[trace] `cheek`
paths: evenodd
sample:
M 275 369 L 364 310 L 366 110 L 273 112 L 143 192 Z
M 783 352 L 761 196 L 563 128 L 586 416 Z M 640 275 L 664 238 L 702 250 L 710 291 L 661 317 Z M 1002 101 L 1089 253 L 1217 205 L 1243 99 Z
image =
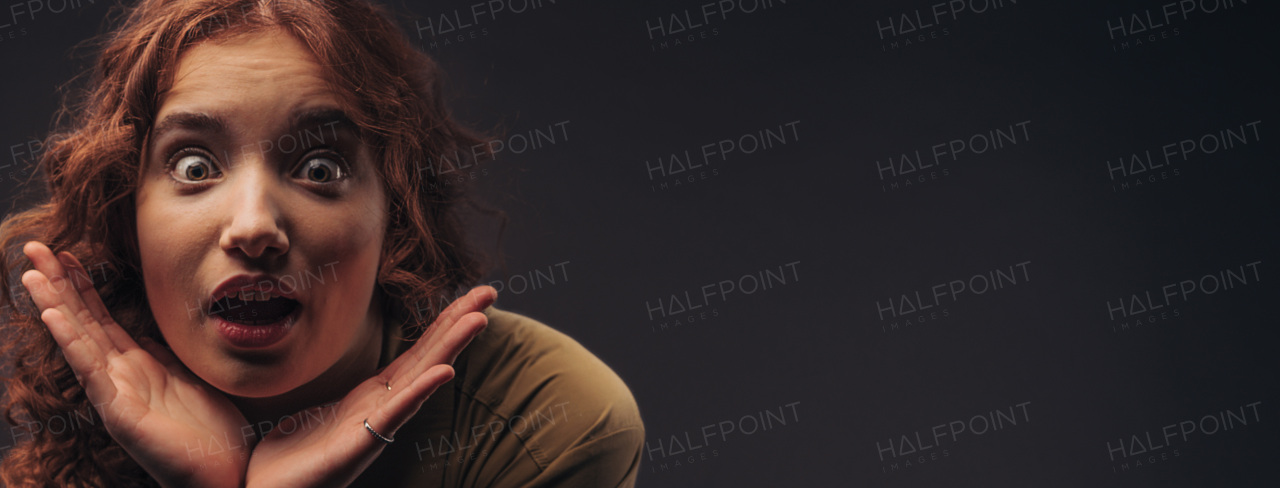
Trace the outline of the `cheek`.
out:
M 374 261 L 375 266 L 380 253 L 386 229 L 387 212 L 384 197 L 376 188 L 366 185 L 351 194 L 347 202 L 329 207 L 319 208 L 300 214 L 305 216 L 297 230 L 306 229 L 305 235 L 299 235 L 298 239 L 306 239 L 305 246 L 339 261 Z
M 290 236 L 292 246 L 304 247 L 309 271 L 334 279 L 319 295 L 321 316 L 344 317 L 340 322 L 345 324 L 364 317 L 376 283 L 385 229 L 385 219 L 376 212 L 370 212 L 367 205 L 353 205 L 321 209 L 308 214 L 308 218 L 300 220 Z
M 358 284 L 372 289 L 372 281 L 376 279 L 387 223 L 389 219 L 387 198 L 379 175 L 372 169 L 374 165 L 369 148 L 361 144 L 354 159 L 357 170 L 351 189 L 336 200 L 318 200 L 308 194 L 290 200 L 290 224 L 287 230 L 291 248 L 303 251 L 303 260 L 310 263 L 312 268 L 318 265 L 330 266 L 340 270 L 338 287 L 347 292 L 359 292 L 353 287 Z M 355 275 L 350 279 L 343 277 Z
M 136 210 L 136 225 L 139 256 L 146 292 L 154 318 L 166 336 L 175 331 L 187 329 L 186 325 L 199 320 L 200 268 L 211 242 L 216 244 L 216 234 L 210 231 L 210 219 L 202 217 L 200 209 L 181 204 L 162 191 L 151 191 L 157 183 L 145 181 L 138 194 Z
M 334 233 L 327 242 L 332 243 L 333 247 L 326 262 L 331 262 L 339 270 L 340 280 L 337 287 L 345 293 L 355 296 L 370 295 L 375 284 L 380 264 L 382 239 L 381 229 L 365 226 L 361 226 L 342 233 L 337 227 L 331 229 Z
M 313 256 L 325 256 L 339 261 L 355 260 L 371 253 L 376 256 L 379 252 L 385 230 L 385 217 L 368 205 L 351 204 L 326 208 L 315 208 L 298 213 L 297 225 L 289 232 L 290 246 L 299 250 L 305 249 L 305 254 Z

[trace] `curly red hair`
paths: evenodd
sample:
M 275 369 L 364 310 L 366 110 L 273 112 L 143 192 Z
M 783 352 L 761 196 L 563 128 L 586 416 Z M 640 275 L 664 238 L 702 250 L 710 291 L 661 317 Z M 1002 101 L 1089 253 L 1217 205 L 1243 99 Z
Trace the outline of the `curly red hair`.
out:
M 386 296 L 388 324 L 401 327 L 406 338 L 415 338 L 445 304 L 484 275 L 481 256 L 467 245 L 460 212 L 468 208 L 494 215 L 468 199 L 466 185 L 441 178 L 488 157 L 482 139 L 454 122 L 442 101 L 439 70 L 430 58 L 417 50 L 381 8 L 355 0 L 143 0 L 120 16 L 119 27 L 101 39 L 100 54 L 87 88 L 58 115 L 63 127 L 47 138 L 38 166 L 48 181 L 48 201 L 6 218 L 0 226 L 0 286 L 6 306 L 1 326 L 7 340 L 2 353 L 11 360 L 3 409 L 10 424 L 49 425 L 52 420 L 78 419 L 76 428 L 30 429 L 0 464 L 0 478 L 7 486 L 150 486 L 155 484 L 94 419 L 96 414 L 34 306 L 11 285 L 30 265 L 18 249 L 28 240 L 40 240 L 55 252 L 70 251 L 89 268 L 101 269 L 106 279 L 95 279 L 95 286 L 114 317 L 131 335 L 161 340 L 143 290 L 137 243 L 134 194 L 139 184 L 141 146 L 153 123 L 158 101 L 183 52 L 198 43 L 219 37 L 273 27 L 282 28 L 302 41 L 329 71 L 326 75 L 338 92 L 350 95 L 359 111 L 350 115 L 373 152 L 391 208 L 377 288 Z

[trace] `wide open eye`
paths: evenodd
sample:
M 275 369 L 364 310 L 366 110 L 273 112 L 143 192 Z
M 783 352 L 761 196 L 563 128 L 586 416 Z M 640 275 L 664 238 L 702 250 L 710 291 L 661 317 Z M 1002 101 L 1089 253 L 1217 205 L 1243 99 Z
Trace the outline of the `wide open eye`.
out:
M 309 157 L 299 168 L 294 177 L 304 178 L 311 182 L 318 183 L 332 183 L 348 177 L 348 174 L 343 166 L 333 158 L 323 156 Z
M 186 152 L 178 155 L 172 165 L 171 173 L 175 179 L 185 183 L 200 183 L 221 175 L 210 157 L 200 152 Z

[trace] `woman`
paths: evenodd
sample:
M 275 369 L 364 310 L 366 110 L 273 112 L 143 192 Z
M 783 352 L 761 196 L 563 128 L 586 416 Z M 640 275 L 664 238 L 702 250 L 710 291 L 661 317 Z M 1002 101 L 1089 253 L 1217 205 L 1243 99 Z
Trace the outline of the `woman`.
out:
M 347 486 L 630 486 L 637 474 L 644 427 L 624 382 L 576 342 L 533 320 L 491 307 L 497 291 L 483 286 L 457 296 L 483 274 L 478 259 L 465 247 L 458 211 L 467 202 L 463 186 L 441 182 L 436 175 L 475 163 L 483 143 L 453 122 L 442 105 L 437 70 L 378 9 L 356 1 L 256 0 L 190 1 L 142 0 L 105 43 L 84 103 L 70 112 L 71 126 L 49 138 L 41 163 L 50 185 L 49 202 L 6 219 L 0 231 L 3 276 L 20 275 L 32 303 L 19 299 L 8 281 L 3 282 L 13 370 L 6 397 L 9 422 L 29 426 L 90 412 L 74 429 L 36 428 L 9 452 L 0 471 L 7 486 Z M 109 279 L 92 279 L 88 268 L 105 269 Z

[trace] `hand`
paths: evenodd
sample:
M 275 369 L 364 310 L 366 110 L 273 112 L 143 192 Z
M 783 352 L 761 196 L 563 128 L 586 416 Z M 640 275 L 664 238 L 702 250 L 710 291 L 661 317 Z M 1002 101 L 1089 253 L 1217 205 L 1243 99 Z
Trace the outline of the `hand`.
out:
M 365 418 L 375 431 L 389 438 L 416 413 L 423 403 L 435 390 L 453 377 L 454 371 L 451 365 L 458 355 L 487 324 L 487 317 L 481 312 L 496 300 L 497 292 L 492 287 L 480 286 L 451 303 L 413 346 L 378 374 L 360 384 L 335 405 L 312 409 L 311 415 L 301 412 L 292 416 L 295 425 L 282 424 L 262 439 L 249 459 L 247 487 L 280 487 L 347 486 L 372 463 L 385 447 L 385 443 L 374 438 L 364 427 Z
M 111 436 L 155 479 L 165 486 L 240 486 L 247 468 L 249 447 L 255 436 L 241 434 L 247 420 L 224 395 L 195 376 L 166 348 L 145 338 L 140 345 L 112 319 L 80 262 L 66 251 L 55 257 L 48 247 L 35 241 L 27 243 L 22 250 L 36 268 L 23 274 L 22 281 L 41 312 L 41 320 L 46 324 Z

